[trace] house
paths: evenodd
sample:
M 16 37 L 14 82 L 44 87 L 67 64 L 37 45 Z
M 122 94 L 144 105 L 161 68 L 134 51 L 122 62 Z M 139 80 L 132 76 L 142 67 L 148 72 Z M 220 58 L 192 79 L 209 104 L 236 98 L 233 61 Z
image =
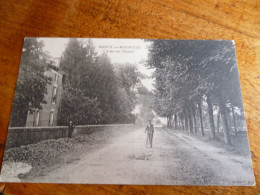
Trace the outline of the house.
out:
M 27 127 L 38 126 L 56 126 L 57 124 L 58 115 L 59 109 L 61 102 L 61 97 L 63 90 L 62 85 L 63 79 L 63 75 L 56 69 L 52 68 L 48 68 L 44 73 L 46 76 L 52 78 L 51 83 L 47 85 L 47 93 L 44 98 L 46 102 L 46 104 L 42 104 L 42 109 L 35 109 L 31 112 L 29 111 L 27 115 L 27 119 L 26 124 Z

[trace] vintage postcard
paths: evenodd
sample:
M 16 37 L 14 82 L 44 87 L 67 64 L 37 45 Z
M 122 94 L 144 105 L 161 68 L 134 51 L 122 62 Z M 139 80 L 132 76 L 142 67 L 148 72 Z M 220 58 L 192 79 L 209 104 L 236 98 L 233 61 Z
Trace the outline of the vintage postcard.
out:
M 159 40 L 125 39 L 69 38 L 25 38 L 12 108 L 5 151 L 0 178 L 1 182 L 66 183 L 103 184 L 171 185 L 202 185 L 247 186 L 255 185 L 240 85 L 234 42 L 225 40 Z

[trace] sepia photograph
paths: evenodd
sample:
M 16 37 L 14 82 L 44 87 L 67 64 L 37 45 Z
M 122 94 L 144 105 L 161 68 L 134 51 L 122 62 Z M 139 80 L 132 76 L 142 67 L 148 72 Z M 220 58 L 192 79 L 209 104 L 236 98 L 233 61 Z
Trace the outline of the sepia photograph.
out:
M 174 40 L 152 39 L 72 38 L 48 38 L 25 38 L 22 50 L 19 70 L 12 107 L 0 177 L 0 182 L 54 183 L 109 184 L 162 185 L 255 186 L 255 180 L 252 165 L 236 55 L 235 42 L 230 40 Z

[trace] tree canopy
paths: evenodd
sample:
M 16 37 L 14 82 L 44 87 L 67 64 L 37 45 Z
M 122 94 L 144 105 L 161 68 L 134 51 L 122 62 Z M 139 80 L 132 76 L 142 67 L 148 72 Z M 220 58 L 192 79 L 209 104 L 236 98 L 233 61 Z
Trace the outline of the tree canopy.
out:
M 25 126 L 28 111 L 32 111 L 32 109 L 41 109 L 42 107 L 41 105 L 45 103 L 44 97 L 47 92 L 47 85 L 50 80 L 44 73 L 51 59 L 43 51 L 43 43 L 36 38 L 27 38 L 24 40 L 24 44 L 22 52 L 20 65 L 14 98 L 13 102 L 11 119 L 10 122 L 10 126 Z
M 67 47 L 63 54 L 60 65 L 60 69 L 65 72 L 64 92 L 60 112 L 61 117 L 60 118 L 59 124 L 66 124 L 70 120 L 74 119 L 79 124 L 92 124 L 99 123 L 103 124 L 110 123 L 127 123 L 134 122 L 135 118 L 132 112 L 134 108 L 136 96 L 135 89 L 140 81 L 140 76 L 135 66 L 128 64 L 113 65 L 108 56 L 104 53 L 98 55 L 91 41 L 83 41 L 76 39 L 70 39 Z M 78 117 L 79 108 L 85 111 L 81 113 L 81 117 Z M 81 102 L 81 108 L 75 104 L 77 102 Z
M 151 48 L 147 65 L 155 69 L 154 75 L 155 79 L 155 88 L 156 108 L 155 110 L 158 115 L 167 117 L 170 119 L 174 114 L 176 119 L 178 114 L 185 119 L 186 128 L 192 132 L 194 126 L 196 132 L 196 119 L 191 117 L 196 113 L 195 107 L 201 106 L 201 101 L 207 100 L 209 117 L 211 126 L 212 136 L 214 139 L 215 134 L 213 112 L 213 105 L 219 106 L 223 122 L 225 139 L 226 143 L 230 143 L 229 134 L 229 128 L 227 122 L 226 112 L 228 103 L 241 108 L 241 95 L 236 61 L 234 44 L 230 41 L 192 41 L 156 40 L 152 40 Z

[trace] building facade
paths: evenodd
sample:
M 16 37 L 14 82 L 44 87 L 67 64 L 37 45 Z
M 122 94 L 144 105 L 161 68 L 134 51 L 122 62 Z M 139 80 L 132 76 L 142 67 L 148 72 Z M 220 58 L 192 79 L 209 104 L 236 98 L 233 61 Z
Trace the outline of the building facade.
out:
M 57 124 L 58 115 L 59 109 L 61 102 L 61 97 L 63 90 L 62 84 L 63 80 L 63 75 L 57 71 L 53 69 L 49 69 L 44 72 L 45 76 L 49 77 L 52 79 L 50 84 L 47 85 L 47 93 L 44 98 L 46 102 L 46 104 L 42 104 L 42 109 L 35 109 L 31 112 L 29 111 L 27 115 L 27 119 L 26 124 L 27 127 L 38 126 L 56 126 Z

